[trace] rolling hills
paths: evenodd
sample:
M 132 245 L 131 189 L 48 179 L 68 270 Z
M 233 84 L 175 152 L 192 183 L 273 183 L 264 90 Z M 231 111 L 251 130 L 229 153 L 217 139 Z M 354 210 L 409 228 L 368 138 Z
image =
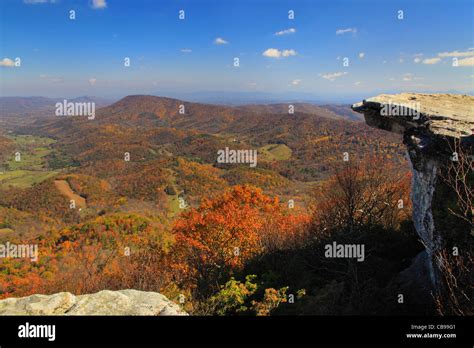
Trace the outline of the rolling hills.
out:
M 9 125 L 10 133 L 4 131 L 0 136 L 0 151 L 4 174 L 0 177 L 1 205 L 11 210 L 26 213 L 39 224 L 42 216 L 62 224 L 89 219 L 94 216 L 122 211 L 154 216 L 169 220 L 180 211 L 179 203 L 185 202 L 184 206 L 196 205 L 205 197 L 211 197 L 234 185 L 249 184 L 263 188 L 266 193 L 279 196 L 281 200 L 297 199 L 301 207 L 307 206 L 314 189 L 327 179 L 332 167 L 341 161 L 344 151 L 356 158 L 377 154 L 384 156 L 404 168 L 403 151 L 397 136 L 368 127 L 364 123 L 350 120 L 350 111 L 341 111 L 341 106 L 328 107 L 306 104 L 295 104 L 295 114 L 288 114 L 287 104 L 231 106 L 204 104 L 153 96 L 133 95 L 97 110 L 95 120 L 89 120 L 85 117 L 42 117 L 37 114 L 23 122 L 19 116 Z M 217 151 L 227 148 L 238 150 L 258 150 L 258 164 L 255 169 L 243 164 L 216 163 Z M 71 192 L 87 201 L 87 208 L 79 214 L 68 211 Z M 14 151 L 22 151 L 26 162 L 12 163 Z M 8 228 L 19 226 L 16 212 L 9 220 Z M 40 99 L 36 113 L 44 112 L 44 100 Z M 29 147 L 25 147 L 25 138 L 34 141 Z M 64 194 L 64 187 L 69 187 L 68 194 Z M 57 190 L 59 181 L 63 190 Z

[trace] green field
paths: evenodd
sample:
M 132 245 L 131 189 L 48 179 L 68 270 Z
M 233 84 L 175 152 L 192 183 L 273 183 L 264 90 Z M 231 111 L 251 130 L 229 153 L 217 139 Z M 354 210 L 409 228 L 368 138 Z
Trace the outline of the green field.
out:
M 168 203 L 168 210 L 167 214 L 169 218 L 173 217 L 178 214 L 183 210 L 179 206 L 179 195 L 177 190 L 176 192 L 176 173 L 174 170 L 168 169 L 169 175 L 169 180 L 170 184 L 169 185 L 175 189 L 176 193 L 177 194 L 171 195 L 167 195 Z
M 15 231 L 9 228 L 0 228 L 0 237 L 3 237 L 11 234 Z
M 43 181 L 57 173 L 48 169 L 46 158 L 52 151 L 51 146 L 55 141 L 53 139 L 29 135 L 14 135 L 8 137 L 16 143 L 15 151 L 9 157 L 8 162 L 0 164 L 0 186 L 28 187 L 32 185 Z M 19 151 L 20 157 L 18 161 L 15 155 Z
M 284 144 L 269 144 L 262 147 L 258 150 L 258 155 L 262 157 L 260 158 L 265 161 L 278 161 L 291 159 L 292 151 L 288 146 Z
M 178 195 L 174 195 L 170 196 L 166 196 L 168 197 L 168 217 L 173 217 L 183 211 L 184 210 L 179 207 L 179 199 Z

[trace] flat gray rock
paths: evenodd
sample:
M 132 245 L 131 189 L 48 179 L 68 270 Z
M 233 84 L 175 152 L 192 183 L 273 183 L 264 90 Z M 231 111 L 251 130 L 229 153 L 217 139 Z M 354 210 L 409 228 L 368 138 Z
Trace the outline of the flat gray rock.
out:
M 179 306 L 162 295 L 155 292 L 147 292 L 135 290 L 122 290 L 116 291 L 104 290 L 97 293 L 76 296 L 68 292 L 64 292 L 51 295 L 33 295 L 21 298 L 10 298 L 0 301 L 0 315 L 120 315 L 161 316 L 188 315 Z

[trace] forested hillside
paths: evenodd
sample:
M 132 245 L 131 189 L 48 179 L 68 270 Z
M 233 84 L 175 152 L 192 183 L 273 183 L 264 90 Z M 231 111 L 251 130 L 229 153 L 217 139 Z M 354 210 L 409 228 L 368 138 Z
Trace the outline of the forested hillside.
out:
M 187 311 L 198 314 L 259 314 L 304 312 L 308 314 L 379 313 L 389 310 L 382 305 L 369 303 L 372 295 L 386 293 L 392 274 L 402 269 L 418 249 L 410 219 L 408 166 L 398 136 L 370 128 L 361 122 L 348 120 L 350 112 L 338 113 L 342 105 L 332 108 L 302 104 L 295 104 L 294 113 L 289 113 L 284 104 L 240 107 L 217 106 L 149 96 L 130 96 L 97 111 L 95 119 L 64 117 L 33 119 L 23 124 L 15 122 L 0 135 L 0 161 L 4 170 L 0 177 L 0 237 L 13 241 L 39 244 L 39 261 L 2 259 L 0 278 L 0 297 L 21 296 L 38 292 L 70 291 L 79 294 L 104 289 L 131 288 L 158 291 L 183 304 Z M 329 270 L 320 254 L 324 242 L 338 234 L 342 240 L 362 239 L 373 252 L 370 262 L 365 263 L 354 286 L 352 266 L 337 261 Z M 244 163 L 218 163 L 218 152 L 227 149 L 257 151 L 255 166 Z M 346 188 L 349 183 L 358 189 L 348 202 Z M 380 242 L 389 245 L 393 253 L 379 254 Z M 287 304 L 290 293 L 299 300 Z M 351 297 L 360 292 L 357 306 Z

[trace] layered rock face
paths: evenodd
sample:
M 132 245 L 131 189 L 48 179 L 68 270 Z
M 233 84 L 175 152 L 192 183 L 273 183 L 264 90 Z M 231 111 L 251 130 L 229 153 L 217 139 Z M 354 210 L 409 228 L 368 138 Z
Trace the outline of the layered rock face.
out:
M 75 296 L 71 293 L 65 292 L 49 295 L 33 295 L 21 298 L 10 298 L 0 301 L 0 315 L 126 315 L 157 316 L 164 316 L 187 315 L 178 305 L 172 302 L 162 295 L 158 293 L 133 290 L 126 290 L 114 291 L 104 290 L 97 293 Z
M 448 169 L 457 158 L 456 149 L 462 148 L 464 153 L 471 157 L 474 141 L 473 133 L 474 127 L 474 97 L 464 95 L 403 93 L 394 95 L 387 95 L 383 94 L 353 105 L 352 109 L 363 114 L 367 124 L 374 127 L 402 134 L 411 161 L 413 174 L 412 187 L 413 219 L 416 230 L 426 248 L 429 261 L 427 267 L 432 284 L 435 290 L 440 288 L 438 270 L 440 265 L 435 257 L 439 251 L 446 246 L 445 242 L 449 234 L 448 228 L 441 223 L 443 213 L 448 214 L 449 206 L 443 206 L 442 195 L 450 191 L 446 187 L 444 180 L 449 174 Z M 473 224 L 465 223 L 465 230 L 470 229 Z M 466 231 L 467 235 L 472 231 Z

